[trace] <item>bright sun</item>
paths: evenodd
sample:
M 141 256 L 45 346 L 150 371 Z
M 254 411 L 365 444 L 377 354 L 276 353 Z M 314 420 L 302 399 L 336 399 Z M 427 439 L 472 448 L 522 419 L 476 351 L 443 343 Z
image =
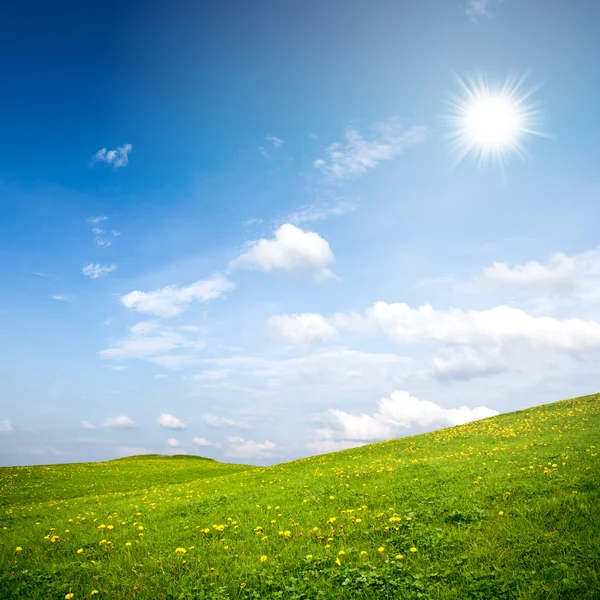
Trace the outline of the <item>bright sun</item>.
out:
M 453 113 L 448 119 L 454 131 L 450 134 L 454 148 L 458 153 L 457 164 L 468 154 L 472 152 L 476 155 L 480 166 L 494 161 L 503 165 L 509 153 L 515 153 L 524 157 L 522 142 L 526 135 L 542 135 L 536 128 L 539 112 L 527 101 L 533 92 L 522 93 L 521 88 L 524 81 L 508 79 L 500 89 L 491 89 L 486 80 L 481 78 L 467 83 L 459 79 L 462 94 L 451 99 Z

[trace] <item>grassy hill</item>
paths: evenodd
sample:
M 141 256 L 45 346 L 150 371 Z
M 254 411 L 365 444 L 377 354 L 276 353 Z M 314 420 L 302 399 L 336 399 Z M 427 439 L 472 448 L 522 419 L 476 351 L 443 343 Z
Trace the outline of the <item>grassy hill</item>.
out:
M 600 473 L 597 466 L 600 441 L 600 394 L 546 405 L 448 429 L 263 468 L 224 464 L 213 461 L 150 456 L 99 463 L 0 469 L 0 595 L 1 599 L 124 598 L 156 599 L 247 598 L 299 600 L 312 598 L 469 599 L 600 599 Z

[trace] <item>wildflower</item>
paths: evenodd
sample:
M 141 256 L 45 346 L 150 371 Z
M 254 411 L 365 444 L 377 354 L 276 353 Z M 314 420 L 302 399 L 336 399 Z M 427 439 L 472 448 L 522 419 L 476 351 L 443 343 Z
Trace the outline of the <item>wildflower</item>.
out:
M 81 548 L 77 550 L 77 554 L 81 554 L 83 553 L 83 549 Z
M 311 560 L 313 557 L 313 555 L 309 554 L 307 556 L 306 554 L 306 559 L 309 560 Z
M 17 546 L 15 550 L 16 553 L 20 553 L 22 551 L 22 547 L 18 546 Z
M 186 549 L 181 547 L 177 548 L 176 548 L 175 552 L 178 554 L 184 554 L 186 553 Z
M 73 593 L 69 593 L 65 595 L 65 600 L 72 600 L 74 598 L 74 594 Z
M 341 562 L 339 558 L 336 558 L 335 560 L 335 564 L 338 564 L 336 565 L 341 566 Z
M 498 514 L 499 516 L 503 516 L 504 515 L 504 511 L 499 511 Z
M 268 559 L 269 558 L 265 555 L 262 555 L 260 558 L 260 562 L 264 562 L 263 563 L 267 561 Z
M 126 547 L 130 547 L 132 545 L 131 542 L 126 542 L 125 545 Z
M 139 527 L 138 525 L 138 530 L 140 531 L 144 530 L 144 527 L 140 525 Z
M 361 557 L 362 556 L 366 556 L 368 554 L 366 550 L 365 552 L 364 550 L 360 552 Z
M 418 552 L 417 551 L 416 547 L 411 547 L 410 550 L 410 552 L 414 553 Z
M 401 554 L 397 554 L 395 558 L 398 560 L 401 560 L 405 557 Z
M 91 595 L 95 595 L 99 594 L 99 591 L 95 589 L 91 591 Z
M 344 550 L 340 550 L 338 553 L 338 555 L 345 555 L 345 551 Z
M 384 547 L 379 547 L 378 550 L 379 553 L 383 553 L 385 551 Z

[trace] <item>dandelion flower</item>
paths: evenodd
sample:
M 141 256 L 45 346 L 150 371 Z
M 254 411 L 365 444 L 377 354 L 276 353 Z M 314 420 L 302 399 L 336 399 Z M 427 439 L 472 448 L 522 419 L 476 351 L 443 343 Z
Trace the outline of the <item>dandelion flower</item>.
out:
M 338 566 L 341 566 L 341 562 L 339 558 L 337 558 L 336 557 L 335 562 Z
M 65 596 L 65 600 L 72 600 L 74 597 L 74 593 L 67 593 Z
M 366 556 L 368 554 L 366 550 L 365 552 L 364 550 L 360 552 L 361 557 L 362 556 Z
M 99 594 L 99 591 L 95 589 L 91 591 L 91 595 L 95 595 Z
M 504 511 L 499 511 L 498 514 L 499 516 L 503 516 L 504 515 Z
M 410 550 L 410 552 L 414 553 L 418 552 L 417 551 L 416 547 L 411 547 Z
M 22 547 L 18 546 L 17 546 L 15 550 L 16 553 L 20 553 L 22 551 Z
M 338 553 L 338 555 L 341 555 L 339 556 L 345 555 L 345 551 L 344 550 L 340 550 Z
M 83 549 L 81 548 L 77 550 L 77 554 L 81 554 L 83 553 Z
M 267 561 L 268 559 L 269 558 L 265 555 L 262 555 L 260 558 L 260 562 L 264 562 L 263 563 Z
M 307 556 L 306 554 L 306 559 L 309 560 L 311 560 L 313 557 L 313 555 L 309 554 Z
M 405 557 L 401 554 L 397 554 L 395 558 L 398 560 L 401 560 Z
M 383 553 L 385 551 L 384 547 L 379 547 L 378 550 L 379 553 Z
M 132 545 L 131 542 L 126 542 L 125 545 L 126 547 L 130 547 Z
M 179 547 L 175 549 L 176 554 L 184 554 L 186 553 L 186 549 L 181 547 Z

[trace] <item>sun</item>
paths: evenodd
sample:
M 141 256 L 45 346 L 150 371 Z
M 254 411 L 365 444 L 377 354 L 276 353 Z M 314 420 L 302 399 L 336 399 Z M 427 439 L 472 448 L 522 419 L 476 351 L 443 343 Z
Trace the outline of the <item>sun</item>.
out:
M 451 97 L 452 114 L 446 118 L 453 130 L 450 137 L 453 148 L 457 154 L 456 164 L 460 163 L 470 152 L 477 157 L 479 166 L 484 166 L 494 163 L 503 166 L 511 153 L 524 158 L 524 139 L 531 135 L 544 135 L 538 130 L 540 112 L 529 99 L 535 90 L 523 92 L 524 77 L 520 79 L 507 78 L 501 87 L 492 88 L 484 77 L 467 81 L 457 78 L 462 94 Z

